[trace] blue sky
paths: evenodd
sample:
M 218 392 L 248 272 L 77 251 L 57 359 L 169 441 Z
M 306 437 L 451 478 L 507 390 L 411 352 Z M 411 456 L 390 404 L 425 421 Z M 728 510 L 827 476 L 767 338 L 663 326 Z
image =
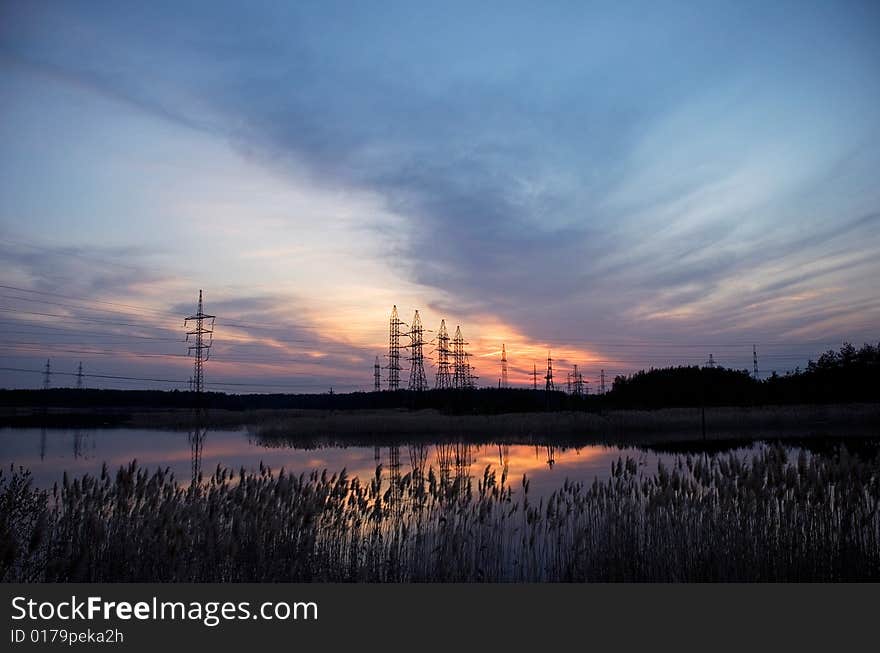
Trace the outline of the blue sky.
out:
M 373 356 L 382 354 L 389 308 L 396 302 L 406 320 L 417 307 L 429 326 L 462 324 L 484 382 L 493 382 L 501 343 L 505 341 L 517 383 L 552 347 L 563 368 L 578 362 L 592 377 L 662 364 L 716 359 L 736 367 L 750 367 L 752 342 L 762 350 L 762 369 L 786 370 L 842 340 L 876 341 L 880 302 L 876 289 L 880 235 L 880 6 L 872 2 L 474 3 L 245 3 L 6 3 L 0 9 L 0 248 L 3 366 L 36 369 L 49 357 L 64 371 L 81 359 L 93 371 L 185 380 L 188 364 L 176 336 L 200 286 L 219 321 L 212 379 L 321 387 L 369 386 Z M 2 385 L 35 385 L 36 374 L 0 371 Z

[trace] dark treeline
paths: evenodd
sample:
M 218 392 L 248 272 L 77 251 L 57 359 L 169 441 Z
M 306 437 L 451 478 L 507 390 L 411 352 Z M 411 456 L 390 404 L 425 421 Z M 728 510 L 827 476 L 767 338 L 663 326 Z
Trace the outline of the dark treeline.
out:
M 721 367 L 673 367 L 641 371 L 629 376 L 616 378 L 610 391 L 606 395 L 573 396 L 560 391 L 548 393 L 544 390 L 487 388 L 471 390 L 432 390 L 420 393 L 403 390 L 392 392 L 359 392 L 343 394 L 247 394 L 205 393 L 200 402 L 204 408 L 229 410 L 290 409 L 355 410 L 372 409 L 435 409 L 454 414 L 488 414 L 553 410 L 603 410 L 607 408 L 651 408 L 697 406 L 742 406 L 776 404 L 880 402 L 880 345 L 865 345 L 858 349 L 848 343 L 838 351 L 828 351 L 803 369 L 757 381 L 745 370 L 734 370 Z M 48 390 L 0 390 L 0 405 L 8 423 L 17 409 L 38 408 L 67 409 L 105 409 L 107 413 L 163 409 L 184 409 L 194 407 L 196 396 L 186 391 L 109 390 L 57 388 Z

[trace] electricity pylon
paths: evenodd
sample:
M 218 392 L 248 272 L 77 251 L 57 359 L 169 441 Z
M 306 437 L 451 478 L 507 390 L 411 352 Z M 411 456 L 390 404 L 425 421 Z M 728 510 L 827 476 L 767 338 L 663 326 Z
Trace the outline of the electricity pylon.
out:
M 196 314 L 184 319 L 184 328 L 188 327 L 191 321 L 195 324 L 195 329 L 186 332 L 186 342 L 194 342 L 188 348 L 188 353 L 194 353 L 195 359 L 192 387 L 199 401 L 204 390 L 204 364 L 210 357 L 210 352 L 213 342 L 213 329 L 216 316 L 205 314 L 203 310 L 203 299 L 202 292 L 200 288 Z M 192 335 L 193 340 L 189 340 Z
M 449 353 L 449 337 L 447 328 L 445 324 L 445 320 L 441 320 L 441 324 L 437 336 L 437 371 L 435 377 L 435 389 L 448 389 L 452 387 L 452 377 L 450 372 Z
M 416 391 L 421 391 L 426 390 L 428 386 L 424 369 L 424 357 L 423 353 L 424 339 L 424 329 L 422 325 L 418 310 L 416 310 L 413 319 L 412 325 L 408 334 L 410 338 L 410 359 L 411 365 L 410 369 L 409 390 Z
M 380 357 L 376 356 L 374 366 L 374 391 L 378 393 L 381 389 L 381 376 L 379 358 Z
M 50 387 L 51 371 L 51 366 L 50 359 L 47 359 L 43 375 L 43 389 L 47 391 Z
M 547 367 L 547 371 L 545 377 L 545 389 L 548 393 L 555 390 L 555 386 L 553 378 L 552 359 L 550 352 L 548 352 Z
M 82 363 L 80 360 L 78 367 L 76 377 L 77 377 L 76 384 L 77 389 L 83 389 L 83 374 Z
M 753 345 L 753 377 L 755 381 L 758 381 L 759 379 L 758 361 L 757 354 L 756 345 Z
M 400 373 L 400 327 L 405 324 L 399 319 L 396 305 L 394 305 L 392 310 L 389 325 L 388 381 L 388 391 L 395 391 L 399 389 Z
M 501 387 L 506 388 L 508 387 L 508 362 L 506 352 L 505 344 L 502 344 L 501 371 Z

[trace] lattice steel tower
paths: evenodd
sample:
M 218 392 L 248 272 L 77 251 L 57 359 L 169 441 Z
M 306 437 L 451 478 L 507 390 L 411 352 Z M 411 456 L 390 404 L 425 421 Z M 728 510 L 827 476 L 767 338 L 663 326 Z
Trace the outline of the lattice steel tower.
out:
M 192 389 L 199 398 L 204 390 L 204 364 L 210 357 L 210 352 L 213 342 L 213 329 L 216 316 L 205 314 L 203 310 L 203 298 L 202 291 L 200 288 L 196 314 L 184 319 L 184 328 L 188 328 L 191 322 L 195 324 L 195 329 L 186 332 L 186 342 L 194 342 L 188 348 L 188 353 L 194 353 L 195 358 L 192 382 Z
M 376 356 L 374 366 L 374 391 L 378 393 L 381 389 L 381 371 L 380 365 L 379 358 L 380 357 Z
M 51 368 L 50 359 L 47 359 L 43 374 L 43 390 L 48 390 L 50 387 L 51 372 Z
M 453 370 L 452 387 L 458 389 L 464 389 L 468 387 L 469 379 L 468 360 L 467 362 L 464 347 L 467 344 L 464 340 L 459 325 L 452 340 L 453 360 Z
M 450 371 L 449 354 L 449 337 L 447 328 L 445 324 L 445 320 L 441 320 L 441 324 L 437 336 L 437 371 L 435 377 L 435 389 L 448 389 L 452 387 L 452 376 Z
M 501 371 L 501 385 L 504 389 L 508 387 L 508 363 L 505 344 L 502 344 Z
M 411 364 L 410 369 L 409 390 L 416 391 L 425 391 L 428 387 L 424 368 L 424 357 L 423 353 L 424 341 L 424 329 L 422 325 L 418 310 L 416 310 L 414 315 L 412 324 L 408 334 L 410 338 L 410 359 Z
M 605 394 L 606 389 L 605 384 L 605 373 L 604 369 L 601 369 L 600 374 L 600 390 L 601 394 Z
M 545 390 L 548 392 L 555 390 L 555 386 L 553 378 L 552 358 L 551 357 L 550 352 L 548 352 L 547 367 L 547 371 L 545 377 Z
M 77 377 L 76 384 L 77 389 L 83 389 L 83 374 L 82 363 L 80 360 L 78 367 L 76 377 Z
M 405 324 L 399 319 L 396 305 L 394 304 L 390 319 L 389 328 L 388 379 L 388 391 L 395 391 L 399 389 L 400 373 L 400 327 Z

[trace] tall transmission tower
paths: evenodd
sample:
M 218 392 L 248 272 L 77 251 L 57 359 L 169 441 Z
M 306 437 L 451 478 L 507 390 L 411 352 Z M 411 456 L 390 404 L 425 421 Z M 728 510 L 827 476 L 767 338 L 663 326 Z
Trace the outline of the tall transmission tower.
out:
M 374 391 L 378 393 L 381 389 L 381 371 L 380 365 L 379 358 L 380 357 L 376 356 L 374 366 Z
M 552 359 L 550 352 L 548 352 L 547 367 L 547 371 L 545 377 L 545 389 L 548 393 L 555 390 L 555 386 L 553 378 Z
M 581 397 L 584 393 L 584 382 L 582 373 L 579 370 L 577 364 L 574 363 L 573 370 L 570 374 L 570 392 L 576 396 Z
M 447 328 L 445 324 L 445 320 L 441 320 L 441 324 L 437 336 L 437 371 L 435 377 L 435 389 L 449 389 L 453 386 L 449 360 L 449 344 L 450 340 Z
M 759 380 L 758 362 L 756 345 L 753 345 L 753 377 L 755 381 Z
M 537 380 L 538 376 L 537 374 L 536 363 L 533 362 L 533 390 L 537 390 Z
M 399 389 L 400 373 L 400 327 L 405 324 L 399 319 L 396 305 L 394 304 L 390 319 L 389 328 L 388 378 L 387 382 L 389 391 L 395 391 Z
M 452 387 L 456 389 L 464 389 L 468 387 L 469 372 L 464 347 L 467 343 L 464 341 L 460 326 L 458 326 L 452 339 L 453 359 L 453 372 Z
M 43 378 L 43 389 L 47 391 L 50 387 L 51 371 L 51 366 L 50 359 L 47 358 L 46 364 L 44 369 Z
M 410 369 L 409 390 L 416 391 L 425 391 L 428 387 L 424 368 L 424 357 L 423 353 L 424 339 L 424 329 L 422 325 L 418 310 L 416 310 L 414 315 L 412 324 L 408 334 L 410 338 L 410 358 L 411 364 Z
M 506 388 L 509 386 L 508 380 L 508 363 L 505 344 L 502 344 L 501 371 L 501 387 Z
M 706 361 L 705 366 L 709 368 L 715 368 L 717 364 L 714 359 L 713 354 L 710 353 L 709 356 L 708 361 Z
M 83 374 L 82 363 L 81 360 L 78 364 L 78 367 L 76 375 L 76 389 L 83 389 Z
M 213 333 L 214 321 L 216 316 L 205 314 L 203 310 L 203 297 L 202 292 L 200 288 L 196 314 L 184 319 L 184 328 L 188 328 L 191 322 L 195 325 L 194 329 L 186 332 L 186 341 L 194 343 L 188 347 L 188 352 L 193 353 L 195 357 L 192 387 L 199 400 L 204 390 L 204 363 L 210 358 L 210 352 L 213 342 Z
M 600 393 L 604 395 L 606 390 L 605 385 L 605 370 L 601 368 L 600 375 Z

